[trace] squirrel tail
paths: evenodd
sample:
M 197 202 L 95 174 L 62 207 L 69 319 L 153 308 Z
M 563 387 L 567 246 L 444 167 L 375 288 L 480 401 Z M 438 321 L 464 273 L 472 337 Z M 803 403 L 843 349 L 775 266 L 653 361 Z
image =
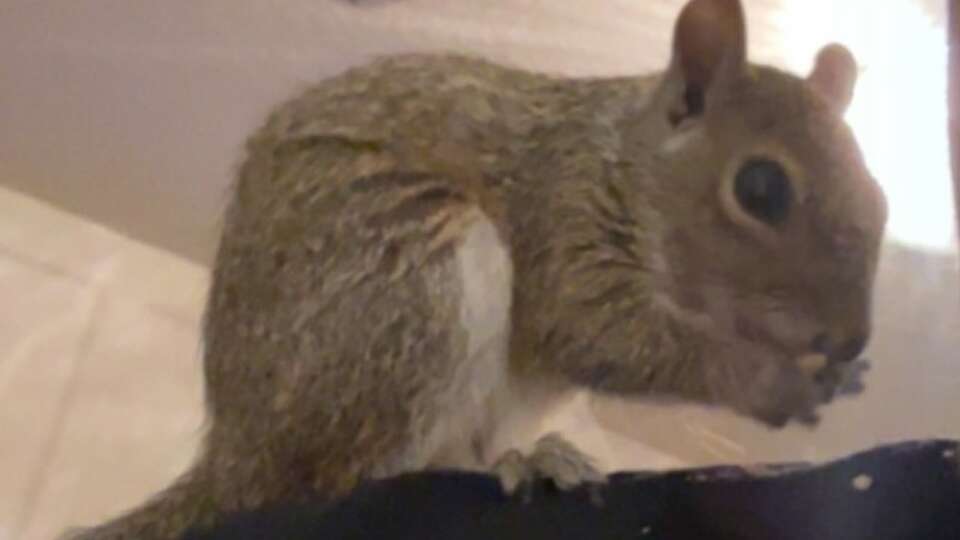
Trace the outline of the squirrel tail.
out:
M 178 540 L 189 530 L 213 525 L 218 517 L 223 513 L 221 506 L 211 495 L 209 489 L 204 487 L 201 475 L 195 470 L 187 473 L 178 479 L 175 483 L 140 506 L 119 517 L 94 527 L 68 530 L 58 540 Z

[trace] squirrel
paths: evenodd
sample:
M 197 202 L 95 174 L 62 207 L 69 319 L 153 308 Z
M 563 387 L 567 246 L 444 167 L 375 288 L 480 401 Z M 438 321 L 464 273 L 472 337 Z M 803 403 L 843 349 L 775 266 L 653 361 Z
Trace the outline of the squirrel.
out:
M 545 436 L 527 456 L 509 448 L 509 432 L 528 424 L 575 388 L 632 398 L 665 397 L 727 408 L 774 428 L 792 421 L 813 426 L 820 408 L 859 376 L 860 356 L 869 338 L 872 288 L 887 212 L 883 191 L 869 173 L 843 114 L 852 98 L 857 68 L 852 54 L 838 43 L 823 47 L 806 77 L 747 61 L 744 12 L 739 0 L 690 0 L 675 21 L 670 62 L 662 72 L 630 77 L 562 78 L 455 54 L 409 54 L 380 58 L 317 84 L 274 110 L 248 142 L 226 213 L 205 317 L 204 370 L 209 426 L 202 453 L 186 474 L 142 507 L 103 525 L 71 533 L 70 538 L 170 540 L 195 527 L 211 526 L 230 513 L 321 494 L 337 500 L 365 480 L 436 467 L 495 470 L 510 491 L 535 474 L 553 479 L 562 487 L 603 480 L 586 456 L 558 435 Z

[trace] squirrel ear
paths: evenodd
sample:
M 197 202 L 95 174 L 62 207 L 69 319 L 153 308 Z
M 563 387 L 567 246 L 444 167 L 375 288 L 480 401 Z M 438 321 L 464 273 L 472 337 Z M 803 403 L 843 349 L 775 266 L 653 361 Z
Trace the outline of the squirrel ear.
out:
M 845 111 L 851 101 L 857 76 L 857 66 L 856 61 L 851 52 L 841 44 L 831 44 L 822 48 L 817 55 L 814 68 L 807 78 L 808 83 L 829 102 L 834 109 L 841 113 Z
M 746 67 L 746 34 L 743 10 L 739 0 L 691 0 L 682 10 L 675 25 L 673 41 L 673 56 L 670 69 L 682 83 L 686 110 L 681 116 L 695 116 L 702 112 L 706 92 L 719 80 L 743 72 Z

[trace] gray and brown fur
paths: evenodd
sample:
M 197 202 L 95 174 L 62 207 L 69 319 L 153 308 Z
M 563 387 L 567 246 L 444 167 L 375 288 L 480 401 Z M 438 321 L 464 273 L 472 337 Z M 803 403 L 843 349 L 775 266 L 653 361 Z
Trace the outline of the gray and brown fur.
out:
M 217 257 L 205 326 L 205 377 L 210 427 L 203 454 L 179 482 L 137 510 L 77 537 L 85 539 L 168 540 L 192 526 L 211 524 L 228 512 L 320 494 L 339 497 L 364 480 L 434 466 L 487 467 L 500 450 L 494 442 L 514 419 L 536 413 L 573 387 L 632 396 L 662 396 L 726 406 L 775 426 L 792 419 L 811 421 L 869 335 L 870 294 L 885 216 L 884 203 L 841 116 L 852 90 L 855 66 L 842 47 L 826 47 L 808 78 L 746 63 L 743 16 L 737 0 L 692 0 L 678 19 L 672 62 L 663 74 L 609 79 L 568 79 L 536 74 L 462 56 L 410 55 L 383 59 L 324 82 L 279 107 L 247 144 Z M 799 193 L 787 221 L 774 229 L 731 207 L 729 180 L 743 159 L 758 153 L 780 161 Z M 809 352 L 816 335 L 830 345 L 830 360 L 820 374 L 805 373 L 795 359 Z

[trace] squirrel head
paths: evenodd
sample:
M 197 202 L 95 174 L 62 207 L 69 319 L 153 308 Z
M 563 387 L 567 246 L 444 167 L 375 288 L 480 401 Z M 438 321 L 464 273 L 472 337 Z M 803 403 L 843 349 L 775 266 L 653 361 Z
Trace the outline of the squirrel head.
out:
M 839 44 L 822 48 L 809 75 L 801 77 L 747 62 L 744 13 L 738 0 L 691 0 L 682 11 L 675 25 L 672 59 L 647 110 L 658 117 L 658 142 L 650 168 L 654 184 L 652 201 L 661 221 L 661 300 L 678 313 L 709 321 L 719 339 L 750 342 L 791 357 L 818 352 L 833 362 L 851 361 L 861 353 L 870 335 L 870 298 L 886 215 L 885 197 L 868 171 L 852 133 L 842 118 L 853 94 L 857 68 L 852 54 Z

